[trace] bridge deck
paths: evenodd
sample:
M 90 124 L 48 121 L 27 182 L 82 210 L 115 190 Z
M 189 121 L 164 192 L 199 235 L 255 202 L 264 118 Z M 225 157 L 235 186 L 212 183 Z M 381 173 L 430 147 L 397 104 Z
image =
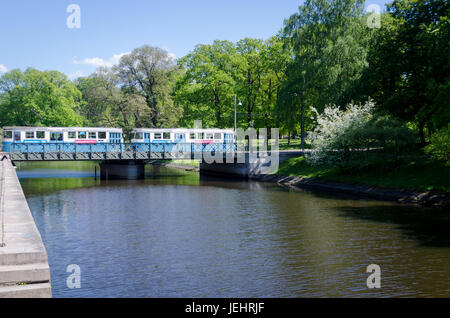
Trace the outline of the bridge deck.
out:
M 66 144 L 57 144 L 53 143 L 39 144 L 15 143 L 10 146 L 8 154 L 11 161 L 91 161 L 138 160 L 142 161 L 155 160 L 197 160 L 210 162 L 213 159 L 217 159 L 222 158 L 224 162 L 233 162 L 238 159 L 245 160 L 245 158 L 250 152 L 233 143 L 205 144 L 180 143 L 174 144 Z M 250 153 L 257 154 L 257 158 L 275 155 L 279 155 L 280 159 L 285 156 L 289 157 L 303 155 L 304 152 L 296 150 L 279 151 L 278 149 L 263 151 L 253 151 Z
M 201 160 L 206 156 L 229 158 L 234 158 L 236 154 L 236 144 L 192 144 L 188 143 L 166 144 L 64 144 L 34 144 L 16 143 L 11 145 L 9 156 L 11 160 L 16 161 L 81 161 L 104 160 L 167 160 L 190 159 L 197 159 Z

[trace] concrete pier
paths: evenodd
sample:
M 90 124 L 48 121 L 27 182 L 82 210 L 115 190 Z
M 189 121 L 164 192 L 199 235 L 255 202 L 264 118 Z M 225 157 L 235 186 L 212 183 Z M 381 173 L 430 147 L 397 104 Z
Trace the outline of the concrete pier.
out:
M 101 180 L 107 180 L 122 179 L 133 180 L 144 179 L 145 175 L 145 162 L 137 160 L 128 160 L 124 161 L 104 161 L 100 163 L 100 170 Z
M 0 181 L 1 185 L 0 196 L 0 244 L 4 244 L 0 248 L 0 298 L 47 298 L 52 297 L 50 281 L 50 273 L 47 254 L 40 234 L 36 226 L 17 176 L 15 169 L 9 160 L 6 159 L 0 162 Z
M 204 174 L 222 176 L 226 176 L 240 178 L 249 178 L 260 175 L 268 175 L 277 171 L 280 163 L 288 159 L 295 157 L 303 156 L 305 152 L 299 151 L 286 151 L 269 152 L 268 154 L 261 155 L 261 154 L 251 156 L 247 152 L 245 155 L 245 163 L 234 162 L 236 163 L 210 163 L 202 162 L 200 165 L 200 173 Z

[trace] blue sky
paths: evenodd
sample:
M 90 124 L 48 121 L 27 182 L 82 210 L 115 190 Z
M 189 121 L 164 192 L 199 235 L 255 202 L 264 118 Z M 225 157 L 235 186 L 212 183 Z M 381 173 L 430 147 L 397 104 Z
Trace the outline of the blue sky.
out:
M 97 65 L 113 65 L 123 54 L 143 45 L 158 46 L 164 48 L 177 57 L 181 57 L 187 54 L 199 43 L 210 44 L 216 39 L 237 41 L 245 37 L 268 38 L 282 28 L 284 19 L 295 13 L 302 0 L 131 0 L 124 1 L 106 0 L 1 0 L 0 5 L 0 73 L 17 68 L 24 69 L 29 66 L 42 70 L 57 70 L 65 73 L 72 79 L 78 76 L 86 76 L 95 71 Z M 77 4 L 81 9 L 81 28 L 68 29 L 66 22 L 70 14 L 65 11 L 70 4 Z M 368 0 L 366 4 L 378 4 L 383 8 L 387 0 Z

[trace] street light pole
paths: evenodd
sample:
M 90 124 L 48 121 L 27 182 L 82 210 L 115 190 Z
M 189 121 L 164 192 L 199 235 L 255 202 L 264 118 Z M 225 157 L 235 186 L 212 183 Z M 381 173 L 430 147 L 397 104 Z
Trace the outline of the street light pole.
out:
M 236 134 L 237 124 L 237 116 L 236 103 L 236 99 L 237 97 L 235 93 L 234 100 L 234 131 Z
M 305 92 L 303 89 L 302 94 L 302 100 L 301 119 L 301 144 L 302 150 L 304 153 L 305 149 L 305 120 L 304 116 L 305 108 Z

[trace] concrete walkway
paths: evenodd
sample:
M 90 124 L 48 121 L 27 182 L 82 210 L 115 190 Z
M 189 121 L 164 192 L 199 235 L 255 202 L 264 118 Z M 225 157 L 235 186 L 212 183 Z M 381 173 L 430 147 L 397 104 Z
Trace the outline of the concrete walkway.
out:
M 0 298 L 26 298 L 51 297 L 50 275 L 47 254 L 39 232 L 36 226 L 19 181 L 15 169 L 9 160 L 0 161 L 0 177 L 3 176 L 4 181 L 0 181 L 2 183 L 0 195 L 0 226 L 1 230 L 0 241 L 4 246 L 0 247 Z

